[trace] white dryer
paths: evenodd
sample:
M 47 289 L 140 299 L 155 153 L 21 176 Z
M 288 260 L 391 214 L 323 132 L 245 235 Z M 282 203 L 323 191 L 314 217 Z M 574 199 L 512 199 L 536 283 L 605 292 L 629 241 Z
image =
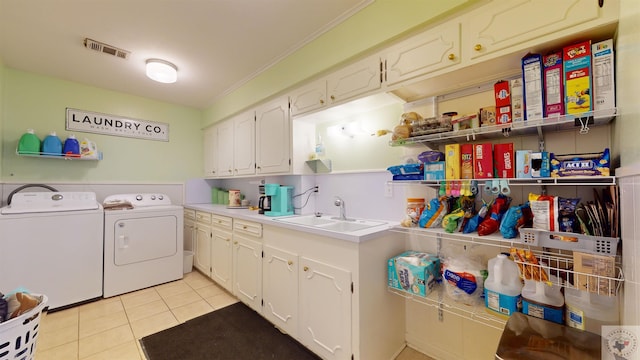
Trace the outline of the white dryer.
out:
M 110 297 L 183 278 L 183 207 L 171 204 L 170 198 L 164 194 L 141 193 L 143 194 L 124 194 L 107 196 L 103 203 L 104 209 L 104 297 Z

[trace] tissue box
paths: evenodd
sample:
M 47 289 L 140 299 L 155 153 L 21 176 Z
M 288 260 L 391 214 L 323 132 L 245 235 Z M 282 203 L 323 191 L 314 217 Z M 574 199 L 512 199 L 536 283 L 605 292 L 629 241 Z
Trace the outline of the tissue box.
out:
M 531 164 L 531 160 L 532 150 L 516 150 L 516 178 L 532 178 Z
M 445 180 L 445 161 L 439 161 L 437 162 L 424 163 L 424 180 Z
M 417 296 L 425 297 L 430 294 L 439 276 L 440 266 L 440 259 L 435 255 L 410 250 L 402 253 L 388 260 L 388 286 Z

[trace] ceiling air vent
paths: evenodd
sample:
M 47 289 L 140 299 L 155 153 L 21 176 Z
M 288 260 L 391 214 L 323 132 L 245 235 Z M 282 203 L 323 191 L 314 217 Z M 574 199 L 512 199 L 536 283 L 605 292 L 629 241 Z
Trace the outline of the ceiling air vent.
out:
M 85 47 L 89 49 L 104 53 L 110 55 L 124 59 L 127 59 L 130 53 L 131 52 L 121 49 L 117 48 L 113 46 L 87 38 L 85 38 L 84 43 Z

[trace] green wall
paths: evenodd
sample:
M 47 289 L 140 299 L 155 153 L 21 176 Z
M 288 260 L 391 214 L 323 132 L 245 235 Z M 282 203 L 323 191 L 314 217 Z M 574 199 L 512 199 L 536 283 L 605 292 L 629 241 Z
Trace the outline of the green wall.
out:
M 38 182 L 42 181 L 99 182 L 155 183 L 182 182 L 187 179 L 202 176 L 203 153 L 201 132 L 202 112 L 196 109 L 152 100 L 16 70 L 0 66 L 0 100 L 0 122 L 2 145 L 2 165 L 1 180 L 7 182 Z M 96 143 L 105 158 L 101 161 L 80 161 L 25 157 L 15 155 L 19 137 L 29 128 L 33 128 L 41 139 L 53 130 L 63 140 L 73 132 L 65 130 L 66 107 L 169 124 L 169 141 L 165 142 L 78 132 L 74 133 L 78 139 L 88 138 Z
M 429 0 L 376 0 L 370 5 L 285 59 L 228 95 L 219 99 L 205 111 L 203 127 L 219 121 L 256 104 L 276 94 L 292 88 L 304 81 L 333 67 L 338 66 L 358 56 L 375 50 L 404 34 L 425 26 L 434 21 L 458 9 L 463 5 L 477 2 L 477 0 L 449 0 L 445 1 Z

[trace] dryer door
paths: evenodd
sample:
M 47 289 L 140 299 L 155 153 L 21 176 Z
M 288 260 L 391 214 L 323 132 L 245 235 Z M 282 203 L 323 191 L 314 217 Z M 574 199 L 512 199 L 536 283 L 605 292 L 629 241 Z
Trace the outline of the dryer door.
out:
M 177 246 L 177 217 L 168 215 L 144 218 L 121 219 L 114 223 L 114 262 L 116 266 L 120 266 L 172 256 L 178 251 Z

